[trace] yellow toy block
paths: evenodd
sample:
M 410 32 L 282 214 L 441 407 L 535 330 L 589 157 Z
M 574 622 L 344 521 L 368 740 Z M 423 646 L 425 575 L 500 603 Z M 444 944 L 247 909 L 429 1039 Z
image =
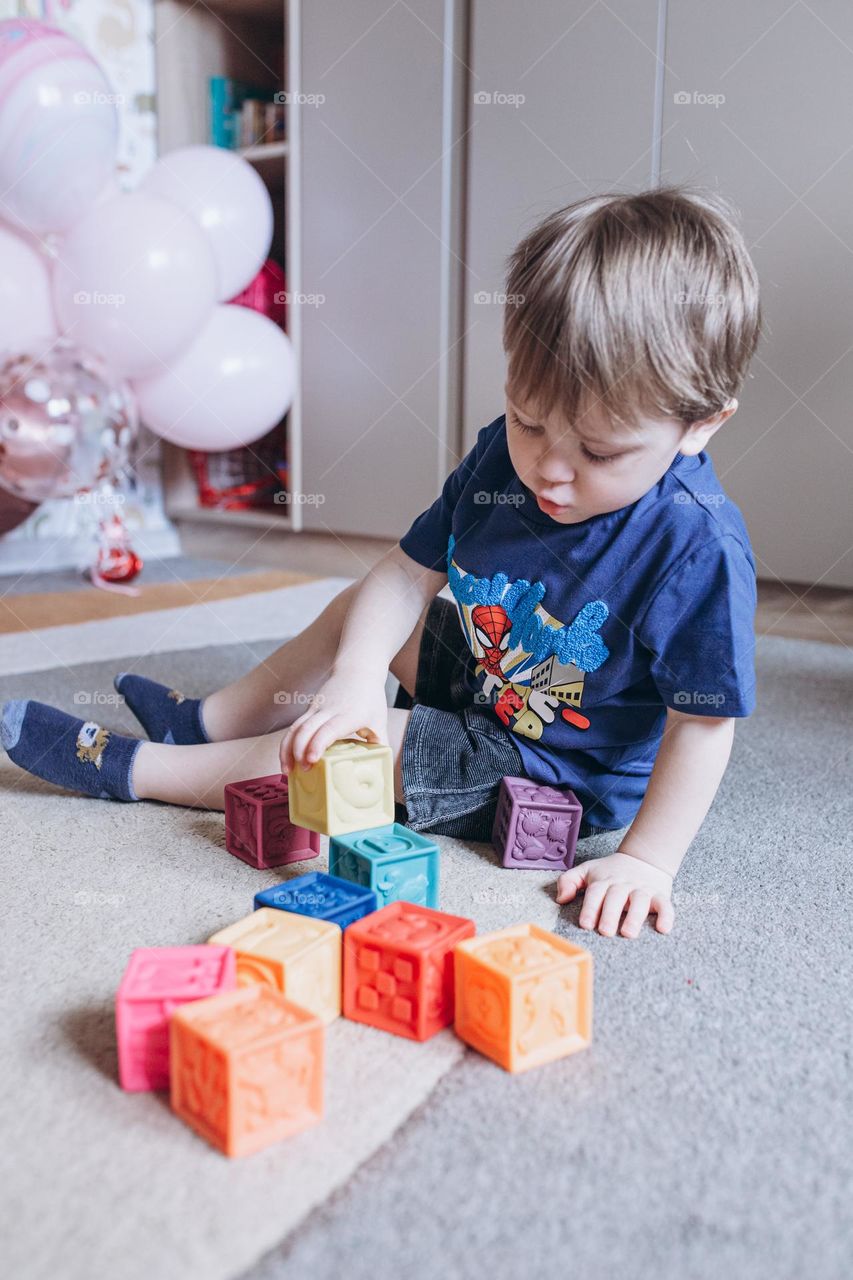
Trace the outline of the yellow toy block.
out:
M 520 924 L 462 941 L 454 949 L 455 987 L 455 1029 L 460 1038 L 507 1070 L 516 1073 L 554 1060 L 590 1045 L 592 1028 L 592 954 L 533 924 Z
M 273 908 L 262 908 L 209 937 L 208 943 L 231 946 L 236 952 L 236 975 L 238 988 L 255 983 L 268 985 L 286 996 L 288 1000 L 315 1014 L 327 1025 L 341 1014 L 342 930 L 337 924 Z
M 298 765 L 288 776 L 289 815 L 292 824 L 323 834 L 334 836 L 373 827 L 394 824 L 393 759 L 390 746 L 351 740 L 340 740 L 328 747 L 316 764 L 305 770 Z

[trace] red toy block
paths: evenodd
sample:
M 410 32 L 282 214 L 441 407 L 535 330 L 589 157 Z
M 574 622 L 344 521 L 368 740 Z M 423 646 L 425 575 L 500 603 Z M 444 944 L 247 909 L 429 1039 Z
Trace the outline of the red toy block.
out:
M 169 1017 L 180 1005 L 236 989 L 236 955 L 232 947 L 203 945 L 138 949 L 132 952 L 116 996 L 116 1023 L 120 1085 L 127 1091 L 169 1089 Z
M 344 958 L 343 1011 L 345 1017 L 422 1042 L 454 1021 L 454 947 L 463 939 L 476 935 L 474 921 L 404 901 L 397 901 L 349 925 L 343 939 Z
M 227 784 L 225 790 L 226 847 L 230 853 L 260 870 L 318 857 L 320 850 L 320 835 L 292 823 L 289 814 L 287 775 L 270 775 Z

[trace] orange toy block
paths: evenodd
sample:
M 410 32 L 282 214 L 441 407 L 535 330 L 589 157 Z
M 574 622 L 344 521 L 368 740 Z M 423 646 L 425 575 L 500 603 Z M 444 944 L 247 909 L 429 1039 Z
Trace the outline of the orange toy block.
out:
M 323 1110 L 324 1027 L 319 1019 L 269 987 L 255 984 L 224 995 L 206 998 L 181 1007 L 171 1016 L 170 1029 L 171 1104 L 176 1114 L 205 1139 L 229 1156 L 247 1155 L 320 1121 Z
M 396 901 L 348 926 L 344 940 L 344 1016 L 422 1042 L 454 1021 L 453 949 L 458 942 L 475 934 L 474 921 L 404 901 Z
M 393 759 L 391 748 L 387 745 L 344 739 L 336 742 L 326 749 L 318 761 L 307 770 L 297 766 L 288 776 L 288 798 L 291 823 L 314 832 L 334 836 L 378 826 L 393 824 L 395 815 L 393 787 Z
M 455 949 L 456 1033 L 470 1045 L 512 1073 L 547 1063 L 588 1046 L 591 1040 L 593 957 L 588 951 L 532 924 L 520 924 L 460 942 Z
M 328 1023 L 341 1015 L 341 953 L 342 932 L 339 925 L 312 917 L 270 908 L 260 908 L 241 920 L 219 931 L 208 939 L 208 943 L 233 947 L 236 953 L 236 978 L 238 987 L 258 982 L 268 985 Z

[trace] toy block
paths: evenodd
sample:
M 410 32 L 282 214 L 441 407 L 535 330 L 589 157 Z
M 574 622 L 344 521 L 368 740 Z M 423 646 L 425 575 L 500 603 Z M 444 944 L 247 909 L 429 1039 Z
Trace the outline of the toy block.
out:
M 424 1041 L 454 1021 L 454 945 L 476 933 L 474 921 L 398 900 L 348 927 L 344 949 L 344 987 L 343 1010 L 346 1017 L 404 1037 Z
M 260 870 L 318 857 L 320 850 L 320 836 L 290 821 L 287 776 L 270 775 L 263 777 L 230 783 L 225 786 L 225 814 L 226 848 L 230 853 Z
M 254 900 L 255 910 L 266 907 L 293 912 L 332 922 L 344 930 L 355 921 L 377 909 L 376 894 L 347 880 L 320 872 L 310 872 L 256 894 Z
M 176 1114 L 210 1143 L 232 1157 L 250 1154 L 321 1120 L 323 1109 L 324 1029 L 320 1019 L 267 986 L 253 985 L 177 1009 L 170 1022 L 171 1105 Z
M 455 1031 L 464 1041 L 511 1072 L 524 1071 L 587 1047 L 591 1040 L 592 1014 L 592 954 L 533 924 L 521 924 L 460 942 L 455 949 Z
M 315 832 L 332 836 L 394 822 L 393 760 L 390 746 L 346 739 L 333 743 L 315 764 L 306 770 L 297 766 L 289 776 L 289 801 L 291 821 Z
M 398 823 L 331 838 L 329 850 L 329 873 L 375 891 L 379 908 L 395 901 L 406 901 L 433 908 L 439 906 L 439 851 L 437 845 L 420 834 Z
M 341 954 L 342 930 L 337 924 L 303 915 L 265 907 L 219 931 L 209 939 L 209 943 L 233 947 L 236 953 L 237 985 L 266 984 L 319 1017 L 325 1024 L 333 1021 L 341 1013 Z
M 168 1019 L 179 1005 L 236 989 L 235 953 L 231 948 L 219 946 L 192 945 L 174 947 L 140 948 L 132 952 L 116 995 L 116 1026 L 120 1085 L 126 1090 L 135 1091 L 167 1089 L 169 1085 L 169 1048 Z
M 502 779 L 491 839 L 505 867 L 564 870 L 573 866 L 583 808 L 572 790 L 534 783 L 524 778 L 506 777 Z

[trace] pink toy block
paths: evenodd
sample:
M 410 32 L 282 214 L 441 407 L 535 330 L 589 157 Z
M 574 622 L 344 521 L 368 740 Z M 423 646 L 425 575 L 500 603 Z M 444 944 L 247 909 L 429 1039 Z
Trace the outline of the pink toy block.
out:
M 120 1084 L 126 1091 L 169 1089 L 169 1018 L 175 1009 L 189 1002 L 236 989 L 236 955 L 231 947 L 204 945 L 136 949 L 132 953 L 116 995 L 116 1024 Z
M 287 776 L 271 775 L 227 784 L 225 788 L 226 847 L 230 853 L 260 870 L 318 857 L 320 850 L 320 836 L 290 821 Z
M 568 788 L 557 788 L 532 782 L 528 779 L 508 776 L 502 779 L 492 838 L 495 849 L 501 855 L 504 867 L 565 870 L 573 865 L 583 809 L 574 792 Z

